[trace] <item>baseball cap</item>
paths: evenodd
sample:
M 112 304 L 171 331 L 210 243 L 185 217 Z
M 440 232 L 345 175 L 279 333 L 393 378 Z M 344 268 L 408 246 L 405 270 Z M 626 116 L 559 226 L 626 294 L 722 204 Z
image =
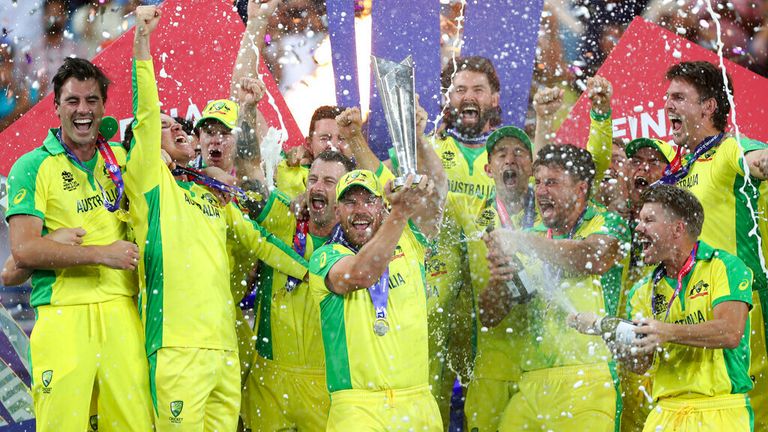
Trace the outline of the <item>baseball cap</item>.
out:
M 639 149 L 647 147 L 652 148 L 661 153 L 668 162 L 672 162 L 676 154 L 675 149 L 668 143 L 662 140 L 653 138 L 637 138 L 628 143 L 625 149 L 625 153 L 628 158 L 632 158 L 636 154 Z
M 519 140 L 528 147 L 529 151 L 533 152 L 533 145 L 527 134 L 521 129 L 514 126 L 504 126 L 495 130 L 488 138 L 486 142 L 486 148 L 488 153 L 492 152 L 494 146 L 503 138 L 508 137 L 515 138 Z
M 359 186 L 364 188 L 376 196 L 380 197 L 383 196 L 383 190 L 374 173 L 368 170 L 354 170 L 344 175 L 338 182 L 336 188 L 336 196 L 337 200 L 348 190 L 353 187 Z
M 239 113 L 239 107 L 235 102 L 228 99 L 220 99 L 208 103 L 202 113 L 202 117 L 195 123 L 195 129 L 199 128 L 204 121 L 208 119 L 214 119 L 222 123 L 230 130 L 236 127 Z

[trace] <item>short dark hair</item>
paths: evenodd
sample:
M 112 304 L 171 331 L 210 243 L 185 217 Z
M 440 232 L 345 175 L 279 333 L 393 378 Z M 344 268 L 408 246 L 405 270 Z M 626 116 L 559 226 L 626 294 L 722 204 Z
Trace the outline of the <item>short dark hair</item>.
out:
M 193 135 L 194 133 L 194 124 L 189 120 L 183 117 L 177 116 L 172 118 L 178 123 L 179 123 L 183 131 L 188 135 Z
M 714 127 L 720 131 L 724 131 L 727 124 L 727 117 L 731 108 L 728 98 L 728 91 L 733 94 L 733 87 L 731 78 L 727 74 L 728 88 L 727 92 L 724 84 L 722 71 L 712 63 L 704 61 L 690 61 L 676 64 L 670 67 L 666 73 L 666 80 L 671 81 L 674 79 L 680 79 L 692 85 L 699 92 L 701 102 L 711 98 L 715 99 L 717 107 L 712 117 Z
M 595 177 L 596 169 L 592 156 L 587 150 L 570 144 L 557 145 L 553 144 L 545 145 L 537 154 L 537 157 L 533 165 L 534 172 L 539 166 L 554 167 L 559 167 L 575 180 L 587 182 L 588 188 L 588 195 Z
M 330 119 L 334 120 L 339 115 L 347 108 L 339 106 L 325 106 L 321 106 L 316 109 L 313 114 L 310 121 L 309 134 L 310 139 L 313 135 L 315 130 L 315 123 L 320 120 L 326 119 Z
M 661 185 L 649 188 L 642 193 L 640 201 L 642 206 L 649 203 L 658 203 L 666 210 L 676 217 L 682 219 L 686 226 L 688 233 L 693 237 L 697 238 L 701 233 L 704 221 L 704 210 L 699 200 L 690 191 L 671 185 Z
M 52 80 L 54 87 L 54 100 L 55 104 L 60 104 L 61 88 L 69 78 L 74 78 L 80 81 L 85 81 L 89 79 L 95 79 L 99 87 L 103 102 L 106 102 L 108 89 L 111 82 L 103 72 L 96 66 L 86 59 L 78 58 L 66 58 L 62 66 L 60 66 Z
M 347 172 L 352 171 L 356 169 L 355 163 L 349 158 L 341 153 L 337 151 L 329 150 L 325 150 L 315 157 L 313 162 L 320 160 L 327 162 L 336 162 L 342 164 Z
M 479 56 L 469 56 L 465 57 L 458 57 L 453 61 L 449 61 L 447 65 L 441 70 L 441 85 L 444 91 L 452 85 L 452 80 L 456 73 L 463 71 L 468 71 L 477 72 L 485 74 L 487 78 L 492 91 L 496 93 L 500 92 L 500 81 L 493 63 L 487 58 Z
M 135 122 L 135 118 L 128 124 L 124 133 L 123 139 L 121 143 L 123 147 L 126 151 L 130 151 L 132 146 L 132 142 L 134 137 L 133 128 L 133 123 Z

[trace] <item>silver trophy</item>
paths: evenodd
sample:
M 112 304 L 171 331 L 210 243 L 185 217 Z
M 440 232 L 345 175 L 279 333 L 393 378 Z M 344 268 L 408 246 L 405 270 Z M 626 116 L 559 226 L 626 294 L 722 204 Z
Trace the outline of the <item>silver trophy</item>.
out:
M 393 186 L 395 190 L 404 185 L 409 174 L 414 174 L 414 184 L 419 183 L 422 176 L 417 174 L 417 161 L 416 150 L 417 142 L 415 118 L 416 106 L 415 77 L 412 59 L 410 55 L 399 64 L 391 61 L 371 56 L 376 81 L 385 115 L 389 133 L 397 156 L 398 166 Z

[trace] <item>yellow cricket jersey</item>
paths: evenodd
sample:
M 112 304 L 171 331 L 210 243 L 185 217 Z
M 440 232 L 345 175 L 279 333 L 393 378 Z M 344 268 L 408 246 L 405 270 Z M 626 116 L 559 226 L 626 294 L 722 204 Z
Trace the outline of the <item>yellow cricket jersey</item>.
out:
M 60 228 L 82 227 L 86 232 L 82 246 L 107 245 L 119 240 L 126 240 L 129 231 L 127 225 L 104 207 L 99 183 L 104 187 L 107 199 L 114 203 L 117 195 L 116 188 L 106 172 L 103 158 L 97 150 L 92 160 L 82 162 L 91 172 L 85 170 L 69 158 L 57 137 L 57 130 L 51 128 L 42 146 L 21 156 L 13 165 L 7 180 L 8 201 L 7 218 L 17 215 L 29 215 L 39 217 L 43 223 L 42 236 Z M 59 306 L 97 303 L 109 301 L 121 297 L 131 297 L 137 295 L 138 289 L 135 272 L 112 269 L 105 266 L 89 265 L 50 270 L 33 270 L 31 279 L 32 291 L 29 304 L 34 307 L 51 304 Z M 125 164 L 125 152 L 119 144 L 109 143 L 120 167 Z
M 746 183 L 743 170 L 741 165 L 742 161 L 739 145 L 734 137 L 726 137 L 723 141 L 700 157 L 692 166 L 687 176 L 678 182 L 676 186 L 688 189 L 698 198 L 704 209 L 705 219 L 700 239 L 716 248 L 737 256 L 753 271 L 755 289 L 766 289 L 766 280 L 765 271 L 762 267 L 758 253 L 758 238 L 749 234 L 756 226 L 750 209 L 757 210 L 760 181 L 751 177 L 751 184 Z M 741 143 L 745 152 L 766 147 L 762 143 L 743 138 Z M 683 158 L 683 165 L 687 163 L 691 154 Z
M 428 367 L 427 316 L 424 265 L 426 240 L 415 225 L 409 222 L 396 247 L 389 265 L 389 293 L 387 307 L 389 330 L 383 337 L 374 333 L 375 310 L 367 289 L 360 289 L 343 296 L 332 292 L 325 286 L 325 278 L 332 267 L 343 257 L 353 255 L 353 251 L 339 244 L 329 244 L 316 249 L 310 261 L 310 290 L 316 302 L 320 304 L 321 327 L 326 359 L 326 379 L 329 392 L 349 389 L 368 390 L 404 389 L 428 384 Z
M 619 288 L 604 287 L 601 275 L 576 276 L 563 273 L 558 287 L 548 287 L 549 295 L 538 294 L 528 306 L 528 316 L 531 323 L 529 329 L 533 346 L 528 359 L 523 362 L 523 371 L 529 371 L 547 368 L 604 362 L 609 361 L 612 357 L 604 342 L 598 338 L 581 334 L 567 326 L 566 317 L 571 311 L 592 312 L 602 317 L 610 312 L 608 306 L 613 301 L 608 298 L 611 292 L 619 293 Z M 629 233 L 625 222 L 618 216 L 610 212 L 596 210 L 591 204 L 586 210 L 572 237 L 575 240 L 583 240 L 592 235 L 604 235 L 616 238 L 623 244 L 629 242 Z M 531 230 L 544 236 L 548 229 L 540 223 Z M 568 238 L 566 235 L 553 238 Z
M 261 357 L 291 367 L 314 368 L 323 369 L 325 362 L 320 324 L 319 308 L 310 293 L 309 283 L 303 281 L 290 292 L 286 290 L 287 275 L 263 264 L 259 269 L 258 284 L 258 320 L 256 324 L 256 349 Z M 264 208 L 256 221 L 286 243 L 291 245 L 296 229 L 296 219 L 290 208 L 290 199 L 279 190 L 274 190 L 270 195 Z M 328 238 L 314 236 L 308 233 L 304 256 L 308 261 L 313 252 L 326 242 Z
M 695 398 L 747 393 L 753 386 L 748 372 L 750 364 L 750 322 L 748 317 L 739 347 L 732 349 L 701 348 L 670 343 L 664 345 L 663 352 L 654 357 L 654 379 L 652 388 L 654 400 L 672 397 Z M 699 241 L 694 268 L 682 280 L 684 288 L 671 305 L 667 322 L 676 324 L 695 325 L 714 319 L 713 309 L 722 302 L 737 301 L 747 303 L 751 309 L 752 272 L 740 259 L 724 251 L 713 248 L 703 241 Z M 675 276 L 662 278 L 654 289 L 653 278 L 649 276 L 634 287 L 629 296 L 628 318 L 640 316 L 665 321 L 668 305 L 677 285 Z
M 233 203 L 222 207 L 214 195 L 205 188 L 190 182 L 177 182 L 160 157 L 160 129 L 159 104 L 152 61 L 134 61 L 133 70 L 134 110 L 134 138 L 126 166 L 125 182 L 130 204 L 130 218 L 142 258 L 139 265 L 141 289 L 141 312 L 145 325 L 147 355 L 162 347 L 190 347 L 214 349 L 237 350 L 235 330 L 235 302 L 230 291 L 230 267 L 227 244 L 232 242 L 246 248 L 254 262 L 258 258 L 298 278 L 304 278 L 307 263 L 287 246 L 246 218 Z
M 278 164 L 275 171 L 275 184 L 276 188 L 292 199 L 306 191 L 309 167 L 305 166 L 288 166 L 287 162 L 284 158 Z
M 476 317 L 476 354 L 473 374 L 475 378 L 505 381 L 518 381 L 521 373 L 520 367 L 526 347 L 530 343 L 527 331 L 526 305 L 515 305 L 497 326 L 484 328 L 480 320 Z M 467 255 L 471 285 L 473 290 L 475 309 L 479 308 L 479 295 L 487 286 L 490 274 L 487 259 L 488 249 L 482 238 L 488 227 L 497 228 L 501 226 L 495 199 L 486 199 L 481 203 L 470 202 L 479 198 L 449 193 L 448 202 L 455 200 L 452 207 L 463 210 L 454 216 L 459 222 L 466 239 Z M 525 209 L 509 216 L 513 228 L 518 229 L 522 228 Z M 472 214 L 465 209 L 480 209 L 478 213 Z

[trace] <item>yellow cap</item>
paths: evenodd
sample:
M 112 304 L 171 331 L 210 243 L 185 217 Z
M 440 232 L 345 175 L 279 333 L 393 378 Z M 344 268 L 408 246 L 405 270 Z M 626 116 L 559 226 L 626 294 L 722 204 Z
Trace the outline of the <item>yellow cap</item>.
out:
M 349 189 L 355 186 L 359 186 L 364 188 L 376 196 L 380 197 L 383 196 L 383 190 L 374 173 L 368 170 L 354 170 L 344 175 L 338 182 L 336 188 L 336 196 L 337 200 Z
M 195 127 L 196 129 L 200 127 L 203 122 L 208 119 L 214 119 L 222 123 L 230 130 L 236 127 L 239 114 L 239 107 L 235 102 L 227 99 L 220 99 L 208 103 L 202 113 L 202 117 L 196 122 Z
M 625 148 L 625 153 L 628 158 L 632 158 L 640 148 L 648 147 L 656 150 L 661 153 L 668 162 L 672 162 L 676 154 L 675 149 L 668 143 L 662 140 L 653 138 L 638 138 L 631 141 Z

